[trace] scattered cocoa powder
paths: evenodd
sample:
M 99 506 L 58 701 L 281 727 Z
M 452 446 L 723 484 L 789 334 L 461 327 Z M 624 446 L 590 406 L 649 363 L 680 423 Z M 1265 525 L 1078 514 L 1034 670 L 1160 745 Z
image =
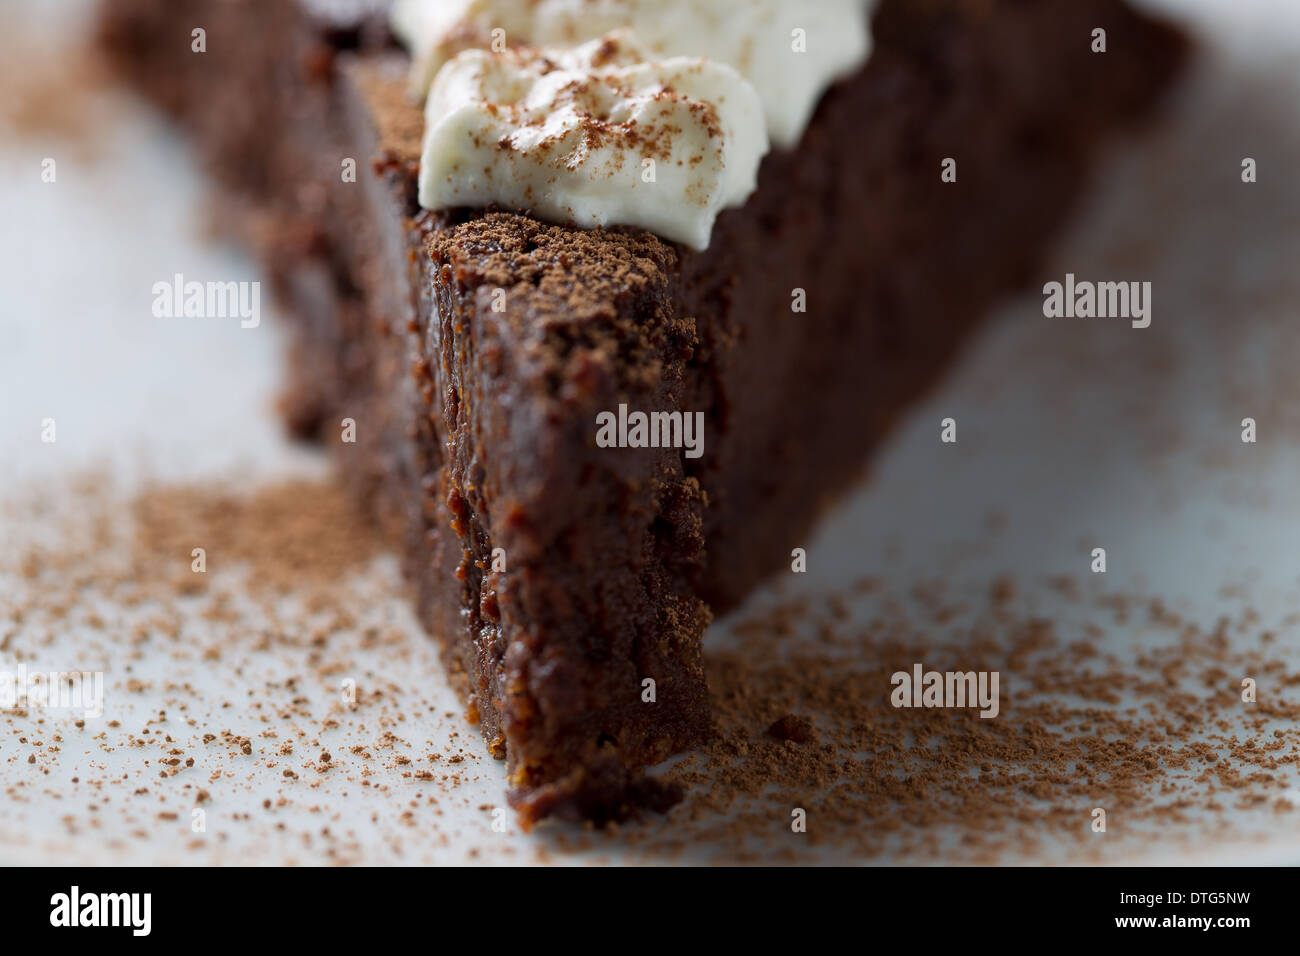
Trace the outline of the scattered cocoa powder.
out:
M 459 747 L 459 714 L 428 706 L 440 681 L 434 648 L 410 617 L 404 582 L 373 532 L 332 481 L 295 479 L 253 485 L 238 479 L 185 485 L 150 484 L 131 492 L 117 487 L 108 473 L 96 472 L 9 494 L 0 504 L 0 633 L 6 666 L 103 671 L 105 720 L 54 709 L 18 706 L 0 713 L 0 786 L 13 806 L 29 808 L 32 818 L 1 836 L 10 858 L 36 839 L 41 855 L 58 854 L 59 828 L 70 841 L 89 828 L 103 831 L 117 859 L 241 861 L 250 850 L 232 835 L 256 825 L 256 814 L 294 808 L 335 821 L 328 834 L 303 832 L 304 860 L 361 862 L 384 850 L 396 861 L 413 849 L 387 828 L 400 814 L 343 810 L 397 799 L 437 816 L 443 805 L 469 805 L 480 763 L 500 777 L 495 762 Z M 397 769 L 424 753 L 458 763 L 454 770 L 413 778 L 372 757 L 375 748 L 387 751 Z M 207 837 L 179 843 L 171 830 L 190 836 L 191 813 L 203 807 Z M 85 734 L 85 745 L 62 747 L 67 732 Z M 48 819 L 40 808 L 49 805 L 72 810 Z M 281 850 L 277 862 L 295 862 L 300 853 Z M 373 795 L 345 802 L 358 785 Z M 354 684 L 350 701 L 340 690 L 346 680 Z M 110 821 L 104 806 L 111 803 L 120 817 Z M 15 773 L 15 757 L 32 771 Z
M 706 655 L 718 735 L 710 745 L 675 762 L 664 776 L 688 795 L 663 823 L 622 829 L 615 835 L 555 835 L 554 846 L 570 852 L 594 848 L 708 862 L 1002 862 L 1020 860 L 1108 860 L 1154 848 L 1192 850 L 1203 840 L 1231 835 L 1233 811 L 1256 809 L 1254 837 L 1271 832 L 1277 813 L 1291 813 L 1300 761 L 1300 670 L 1269 653 L 1269 631 L 1250 633 L 1257 614 L 1199 624 L 1141 596 L 1095 595 L 1087 603 L 1093 614 L 1071 628 L 1107 631 L 1139 618 L 1144 632 L 1128 657 L 1100 651 L 1094 641 L 1076 640 L 1055 620 L 1025 615 L 1014 606 L 1013 594 L 1035 588 L 1007 581 L 992 587 L 986 606 L 971 611 L 959 642 L 935 637 L 951 631 L 952 611 L 941 581 L 924 586 L 923 618 L 869 596 L 879 615 L 845 614 L 841 603 L 879 592 L 875 583 L 820 603 L 800 599 L 734 624 L 730 641 Z M 891 676 L 917 663 L 929 670 L 1000 672 L 1000 715 L 983 720 L 976 709 L 892 707 Z M 1268 688 L 1254 704 L 1242 701 L 1240 681 L 1249 675 Z M 1106 832 L 1092 830 L 1098 808 L 1106 813 Z M 1060 579 L 1037 585 L 1044 594 L 1061 591 Z M 792 830 L 793 814 L 803 811 L 806 831 Z
M 1006 577 L 972 600 L 936 580 L 899 589 L 868 578 L 836 594 L 791 600 L 726 624 L 706 648 L 717 733 L 708 747 L 670 762 L 655 778 L 687 798 L 664 814 L 601 833 L 550 824 L 517 845 L 539 856 L 716 862 L 1106 860 L 1155 846 L 1188 848 L 1246 825 L 1255 835 L 1295 824 L 1300 735 L 1300 670 L 1281 654 L 1277 631 L 1298 621 L 1264 622 L 1238 587 L 1214 621 L 1193 621 L 1163 599 L 1098 591 L 1077 579 L 1015 580 Z M 465 853 L 513 853 L 488 826 L 480 834 L 438 829 L 447 804 L 496 810 L 505 779 L 455 709 L 428 706 L 423 692 L 366 674 L 377 664 L 393 664 L 410 681 L 441 681 L 431 643 L 415 628 L 384 623 L 408 604 L 395 568 L 376 574 L 384 549 L 332 483 L 294 480 L 235 494 L 236 483 L 153 487 L 126 495 L 100 474 L 0 505 L 0 516 L 32 532 L 0 555 L 0 640 L 12 660 L 36 662 L 50 650 L 71 645 L 106 662 L 114 707 L 129 707 L 127 719 L 61 721 L 25 707 L 0 714 L 6 797 L 79 809 L 58 816 L 69 837 L 106 825 L 106 806 L 124 815 L 113 839 L 189 855 L 177 859 L 218 859 L 233 829 L 264 824 L 282 833 L 305 802 L 333 825 L 300 833 L 314 860 L 374 861 L 373 829 L 383 833 L 393 860 L 413 851 L 409 829 L 427 829 L 426 850 L 459 845 Z M 920 662 L 927 670 L 998 671 L 1000 714 L 985 720 L 973 709 L 892 707 L 891 676 Z M 159 834 L 162 823 L 185 827 L 200 805 L 213 821 L 207 837 L 177 843 Z M 186 676 L 192 667 L 218 668 L 234 680 L 223 698 Z M 338 682 L 357 674 L 355 707 L 341 703 Z M 1061 611 L 1052 619 L 1026 611 L 1037 595 Z M 1103 639 L 1119 629 L 1134 636 L 1126 654 Z M 1245 676 L 1257 681 L 1257 702 L 1240 697 Z M 1092 832 L 1097 809 L 1106 811 L 1107 832 Z M 194 548 L 204 548 L 206 571 L 194 571 Z M 72 749 L 63 738 L 72 732 L 88 740 Z M 365 596 L 351 584 L 370 575 Z

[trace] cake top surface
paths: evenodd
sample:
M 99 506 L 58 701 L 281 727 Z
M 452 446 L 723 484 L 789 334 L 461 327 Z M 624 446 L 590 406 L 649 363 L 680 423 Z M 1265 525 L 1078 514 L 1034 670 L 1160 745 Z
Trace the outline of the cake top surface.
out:
M 527 288 L 531 301 L 549 300 L 558 306 L 555 314 L 571 324 L 574 318 L 589 315 L 606 317 L 616 299 L 654 289 L 666 289 L 676 259 L 671 248 L 643 230 L 578 230 L 504 212 L 488 212 L 447 228 L 432 231 L 425 243 L 435 262 L 453 268 L 462 287 Z

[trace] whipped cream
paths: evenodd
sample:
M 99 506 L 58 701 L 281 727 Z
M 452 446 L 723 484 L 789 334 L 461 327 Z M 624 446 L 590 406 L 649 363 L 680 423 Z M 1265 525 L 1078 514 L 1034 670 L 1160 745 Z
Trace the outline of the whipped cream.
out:
M 426 208 L 498 204 L 587 228 L 620 224 L 635 225 L 697 249 L 706 249 L 715 219 L 722 208 L 742 204 L 755 188 L 759 164 L 768 147 L 758 94 L 733 68 L 712 61 L 687 57 L 650 61 L 627 32 L 618 32 L 572 49 L 517 48 L 498 54 L 480 50 L 465 50 L 440 68 L 427 97 L 425 135 L 419 182 L 419 202 Z
M 870 53 L 869 16 L 877 0 L 397 0 L 392 16 L 393 28 L 415 59 L 413 81 L 418 95 L 424 94 L 443 65 L 459 51 L 470 48 L 500 50 L 502 45 L 575 46 L 619 29 L 631 29 L 645 50 L 656 58 L 685 56 L 709 59 L 733 67 L 755 87 L 762 102 L 769 136 L 780 147 L 796 146 L 821 97 L 834 82 L 863 64 Z
M 697 248 L 705 248 L 719 211 L 743 204 L 755 187 L 758 166 L 770 143 L 795 148 L 827 87 L 865 62 L 870 51 L 869 16 L 877 0 L 396 0 L 391 23 L 413 57 L 413 92 L 427 101 L 419 199 L 425 208 L 498 204 L 581 226 L 634 225 Z

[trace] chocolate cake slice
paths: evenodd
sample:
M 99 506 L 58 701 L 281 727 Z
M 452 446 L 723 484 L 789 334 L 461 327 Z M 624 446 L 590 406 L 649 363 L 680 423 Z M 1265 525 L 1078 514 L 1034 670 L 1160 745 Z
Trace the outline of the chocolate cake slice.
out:
M 641 770 L 706 738 L 711 724 L 700 648 L 704 627 L 790 559 L 826 506 L 852 482 L 891 427 L 944 373 L 992 304 L 1031 275 L 1083 187 L 1088 168 L 1107 136 L 1146 113 L 1172 78 L 1185 51 L 1178 34 L 1113 0 L 1001 0 L 930 3 L 883 0 L 873 20 L 874 48 L 866 64 L 826 92 L 796 147 L 774 149 L 762 162 L 754 195 L 718 217 L 706 249 L 695 249 L 635 228 L 582 229 L 500 209 L 422 209 L 416 200 L 424 117 L 407 92 L 408 56 L 391 39 L 379 0 L 207 0 L 179 6 L 166 0 L 106 0 L 103 41 L 129 77 L 191 130 L 295 318 L 288 416 L 294 429 L 332 444 L 345 477 L 400 547 L 421 610 L 494 753 L 508 759 L 510 799 L 527 825 L 548 815 L 601 820 L 670 800 Z M 702 454 L 671 447 L 603 447 L 597 423 L 632 411 L 703 417 Z M 191 53 L 192 29 L 206 29 L 206 52 Z M 1092 52 L 1094 28 L 1107 30 L 1107 52 Z M 956 183 L 940 178 L 944 159 L 956 159 Z M 339 440 L 342 420 L 355 422 L 355 443 Z

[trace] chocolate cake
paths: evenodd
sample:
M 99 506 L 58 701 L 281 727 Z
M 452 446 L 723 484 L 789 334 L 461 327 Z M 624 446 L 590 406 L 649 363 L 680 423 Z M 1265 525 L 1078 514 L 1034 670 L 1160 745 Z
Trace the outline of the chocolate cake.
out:
M 790 561 L 825 507 L 850 485 L 898 418 L 943 375 L 992 304 L 1034 274 L 1106 137 L 1146 114 L 1175 73 L 1185 51 L 1178 34 L 1113 0 L 882 1 L 873 19 L 874 47 L 866 64 L 827 91 L 797 145 L 768 152 L 749 201 L 719 214 L 707 247 L 696 249 L 630 226 L 584 229 L 498 208 L 421 209 L 417 189 L 424 118 L 406 85 L 410 59 L 389 35 L 383 1 L 106 0 L 100 35 L 126 76 L 186 126 L 293 315 L 293 350 L 285 413 L 293 430 L 330 443 L 352 488 L 401 550 L 421 611 L 493 752 L 508 759 L 510 799 L 527 825 L 548 815 L 600 821 L 673 800 L 642 769 L 705 739 L 711 729 L 700 645 L 706 624 Z M 680 447 L 602 447 L 598 419 L 630 410 L 703 415 L 703 454 L 689 457 Z M 1092 52 L 1093 28 L 1107 30 L 1107 52 Z M 206 30 L 206 52 L 192 53 L 194 28 Z M 956 182 L 940 178 L 946 158 L 956 158 Z M 355 442 L 341 440 L 343 420 L 355 422 Z

